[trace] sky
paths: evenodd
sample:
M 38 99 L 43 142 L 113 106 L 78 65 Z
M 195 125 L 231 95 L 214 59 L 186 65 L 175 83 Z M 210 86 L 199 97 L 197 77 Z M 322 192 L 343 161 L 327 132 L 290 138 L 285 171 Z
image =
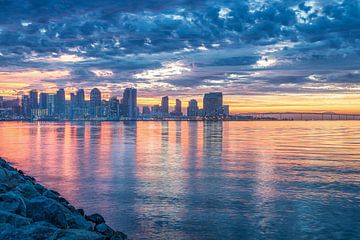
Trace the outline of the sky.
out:
M 172 105 L 178 97 L 185 102 L 193 98 L 201 100 L 204 93 L 212 91 L 223 91 L 225 103 L 230 105 L 231 113 L 288 111 L 360 113 L 360 0 L 354 0 L 240 0 L 236 1 L 228 0 L 169 0 L 165 1 L 147 0 L 85 0 L 0 0 L 0 95 L 12 97 L 27 93 L 31 88 L 52 93 L 61 87 L 69 93 L 83 87 L 88 93 L 92 87 L 98 87 L 106 97 L 121 95 L 125 87 L 137 87 L 140 105 L 160 104 L 160 96 L 170 95 Z

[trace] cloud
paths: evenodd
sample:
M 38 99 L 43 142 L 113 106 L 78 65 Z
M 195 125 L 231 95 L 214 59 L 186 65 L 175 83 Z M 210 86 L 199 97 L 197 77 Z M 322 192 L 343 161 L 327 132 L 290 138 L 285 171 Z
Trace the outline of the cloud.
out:
M 279 1 L 261 0 L 243 1 L 213 0 L 197 1 L 181 0 L 157 1 L 153 0 L 125 1 L 108 0 L 104 1 L 67 1 L 25 1 L 0 1 L 0 64 L 4 80 L 4 72 L 51 71 L 68 71 L 68 75 L 57 78 L 52 78 L 43 73 L 36 81 L 31 77 L 25 77 L 31 87 L 35 84 L 44 88 L 54 85 L 92 87 L 102 85 L 112 89 L 131 84 L 155 94 L 158 89 L 169 94 L 180 91 L 200 93 L 218 88 L 226 93 L 249 94 L 269 93 L 340 92 L 356 91 L 351 86 L 359 82 L 359 67 L 356 63 L 360 61 L 360 3 L 356 0 L 295 0 Z M 18 78 L 14 77 L 12 81 L 17 82 Z

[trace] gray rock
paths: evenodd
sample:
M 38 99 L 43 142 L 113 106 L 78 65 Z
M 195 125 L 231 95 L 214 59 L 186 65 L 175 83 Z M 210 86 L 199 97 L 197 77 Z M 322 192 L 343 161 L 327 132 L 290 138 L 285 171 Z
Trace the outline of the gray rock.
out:
M 85 229 L 89 230 L 92 229 L 92 225 L 82 216 L 76 212 L 72 212 L 67 208 L 60 203 L 52 199 L 41 196 L 41 197 L 34 198 L 26 201 L 27 209 L 27 216 L 32 218 L 35 221 L 47 221 L 52 224 L 60 228 L 69 228 L 67 227 L 78 229 Z
M 52 192 L 54 191 L 46 190 L 41 194 L 44 196 L 48 198 L 57 199 L 58 199 L 59 195 L 57 195 L 54 193 Z
M 112 237 L 109 239 L 114 240 L 126 240 L 128 239 L 126 234 L 123 233 L 119 231 L 116 231 Z
M 36 222 L 30 225 L 25 226 L 19 229 L 18 230 L 18 235 L 21 235 L 22 237 L 17 239 L 44 239 L 54 239 L 59 229 L 57 228 L 53 225 L 43 221 L 39 221 L 41 222 Z
M 0 183 L 0 194 L 5 193 L 11 190 L 11 189 L 8 185 L 4 183 Z
M 40 196 L 40 194 L 36 189 L 32 183 L 26 182 L 28 183 L 21 184 L 15 189 L 20 192 L 23 196 L 27 198 L 31 198 L 35 197 Z
M 42 194 L 46 191 L 48 190 L 43 186 L 37 183 L 36 182 L 34 186 L 37 191 L 41 194 Z
M 4 223 L 10 224 L 13 226 L 18 227 L 30 224 L 32 220 L 28 218 L 12 213 L 4 211 L 0 211 L 0 225 L 6 224 Z M 0 228 L 1 229 L 2 227 L 0 227 Z
M 95 226 L 95 231 L 100 233 L 106 236 L 110 237 L 114 235 L 115 231 L 106 224 L 104 223 L 102 223 Z
M 0 210 L 2 210 L 17 214 L 24 216 L 26 216 L 26 206 L 23 199 L 21 195 L 14 192 L 8 192 L 6 193 L 0 194 Z
M 9 239 L 19 239 L 16 235 L 16 229 L 12 224 L 4 223 L 0 223 L 1 224 L 0 231 L 0 239 L 4 239 L 2 240 Z
M 92 222 L 96 224 L 106 223 L 105 222 L 105 221 L 103 217 L 99 214 L 95 213 L 96 214 L 88 215 L 85 216 L 87 220 Z
M 54 200 L 40 196 L 42 197 L 37 197 L 26 201 L 27 216 L 31 218 L 35 221 L 47 221 L 52 224 L 60 228 L 67 228 L 68 224 L 66 218 L 66 214 L 70 211 L 64 207 L 60 204 Z
M 65 230 L 59 230 L 56 235 L 54 239 L 57 240 L 102 240 L 104 239 L 102 235 L 99 234 L 92 231 L 90 231 L 79 229 L 69 229 Z

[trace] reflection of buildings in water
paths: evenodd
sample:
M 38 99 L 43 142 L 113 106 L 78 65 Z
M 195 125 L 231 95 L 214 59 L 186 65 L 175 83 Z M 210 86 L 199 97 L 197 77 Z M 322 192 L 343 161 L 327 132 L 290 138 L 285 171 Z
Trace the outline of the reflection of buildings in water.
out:
M 203 154 L 208 158 L 213 158 L 220 157 L 222 156 L 223 140 L 223 122 L 221 121 L 205 121 L 203 124 Z

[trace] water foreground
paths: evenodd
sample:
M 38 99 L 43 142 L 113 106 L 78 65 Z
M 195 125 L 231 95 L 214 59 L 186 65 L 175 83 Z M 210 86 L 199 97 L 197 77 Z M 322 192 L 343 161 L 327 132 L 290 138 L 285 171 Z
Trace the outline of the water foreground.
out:
M 25 175 L 21 170 L 18 170 L 9 165 L 4 159 L 0 158 L 0 239 L 60 239 L 99 240 L 103 239 L 120 240 L 124 240 L 128 238 L 124 233 L 114 230 L 107 225 L 103 217 L 98 214 L 86 215 L 82 209 L 77 209 L 74 207 L 56 191 L 50 190 L 39 184 L 33 177 Z

